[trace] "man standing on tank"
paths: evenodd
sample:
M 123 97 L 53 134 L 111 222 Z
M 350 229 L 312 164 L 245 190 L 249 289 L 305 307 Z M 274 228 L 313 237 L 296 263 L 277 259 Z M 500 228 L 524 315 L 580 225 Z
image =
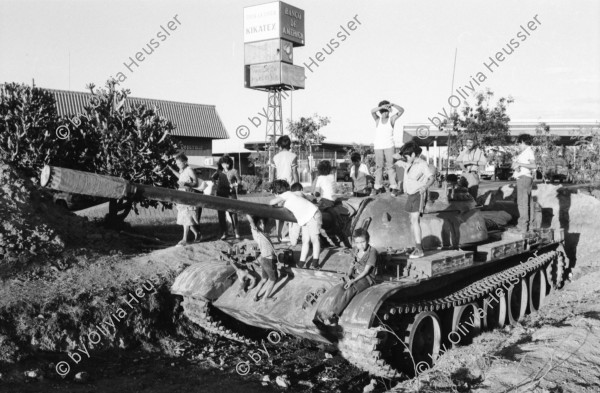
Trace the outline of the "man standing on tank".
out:
M 478 188 L 480 183 L 479 172 L 480 168 L 488 163 L 484 153 L 477 145 L 474 136 L 468 136 L 465 141 L 466 147 L 459 155 L 457 159 L 457 162 L 460 166 L 462 170 L 462 175 L 465 179 L 468 185 L 469 192 L 476 201 L 478 194 Z
M 530 208 L 533 179 L 537 168 L 534 151 L 531 146 L 533 138 L 528 134 L 520 134 L 517 139 L 517 143 L 520 153 L 514 160 L 512 167 L 514 171 L 513 175 L 516 179 L 517 187 L 517 201 L 519 213 L 517 228 L 519 233 L 527 233 L 531 228 Z
M 404 110 L 403 108 L 386 100 L 382 100 L 377 107 L 372 109 L 371 113 L 376 124 L 374 146 L 376 166 L 375 183 L 373 192 L 376 194 L 383 192 L 383 168 L 385 167 L 387 172 L 391 191 L 394 196 L 398 195 L 395 170 L 393 163 L 394 145 L 393 133 L 396 120 L 403 114 Z M 390 117 L 390 110 L 395 109 L 397 112 Z

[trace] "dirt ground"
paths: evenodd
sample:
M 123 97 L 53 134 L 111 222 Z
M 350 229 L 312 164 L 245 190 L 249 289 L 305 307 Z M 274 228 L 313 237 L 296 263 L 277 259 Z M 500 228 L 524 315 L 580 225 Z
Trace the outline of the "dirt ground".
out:
M 183 248 L 170 247 L 134 256 L 135 247 L 129 247 L 127 255 L 111 253 L 101 256 L 101 251 L 123 245 L 112 234 L 103 233 L 93 241 L 105 245 L 90 252 L 79 250 L 53 268 L 40 266 L 5 280 L 0 288 L 0 317 L 14 315 L 10 328 L 0 321 L 0 392 L 182 392 L 248 392 L 277 391 L 310 392 L 362 392 L 373 378 L 347 363 L 334 349 L 291 338 L 276 346 L 267 345 L 269 356 L 257 363 L 250 363 L 249 375 L 241 376 L 236 371 L 236 365 L 249 360 L 249 352 L 258 350 L 204 333 L 181 319 L 169 296 L 168 289 L 174 278 L 188 263 L 213 257 L 224 244 L 220 241 L 210 241 Z M 551 226 L 565 228 L 568 252 L 575 266 L 573 280 L 561 290 L 551 293 L 541 311 L 528 316 L 517 326 L 481 334 L 472 345 L 450 350 L 441 357 L 434 368 L 394 387 L 392 391 L 451 392 L 600 392 L 600 306 L 598 302 L 600 263 L 597 256 L 600 251 L 600 201 L 585 195 L 562 193 L 550 186 L 538 189 L 535 196 L 545 209 Z M 127 318 L 122 328 L 96 346 L 79 362 L 70 361 L 70 370 L 64 379 L 57 374 L 55 365 L 68 360 L 66 350 L 73 351 L 77 345 L 76 337 L 114 309 L 114 302 L 138 283 L 152 277 L 160 277 L 160 289 Z M 180 228 L 171 224 L 163 227 L 159 234 L 150 223 L 142 223 L 133 229 L 148 236 L 157 236 L 169 243 L 177 241 Z M 382 392 L 393 388 L 389 381 L 376 378 L 374 392 Z M 208 238 L 213 240 L 216 224 L 211 216 L 207 223 Z M 285 375 L 291 385 L 286 389 L 278 386 L 275 379 Z M 76 380 L 77 373 L 85 373 L 81 381 Z

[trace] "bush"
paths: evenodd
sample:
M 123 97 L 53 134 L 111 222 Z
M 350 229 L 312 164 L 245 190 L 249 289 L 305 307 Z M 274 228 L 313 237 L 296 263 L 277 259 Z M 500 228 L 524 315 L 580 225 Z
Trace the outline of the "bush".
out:
M 262 179 L 260 177 L 252 175 L 243 175 L 242 177 L 242 181 L 245 186 L 247 193 L 258 192 L 262 191 L 260 187 L 262 183 Z
M 271 188 L 272 182 L 266 181 L 262 183 L 262 191 L 265 192 L 271 192 Z
M 55 132 L 58 125 L 58 117 L 55 107 L 55 103 L 52 94 L 36 87 L 30 87 L 23 84 L 7 83 L 0 86 L 0 160 L 13 165 L 19 169 L 27 171 L 30 176 L 41 169 L 44 165 L 61 156 L 58 152 L 59 146 L 64 145 L 64 141 L 60 140 Z

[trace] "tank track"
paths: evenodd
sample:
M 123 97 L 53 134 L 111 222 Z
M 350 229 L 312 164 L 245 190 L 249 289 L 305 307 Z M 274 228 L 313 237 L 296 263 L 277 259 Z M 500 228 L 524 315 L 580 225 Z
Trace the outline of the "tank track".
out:
M 401 303 L 385 302 L 377 312 L 375 327 L 369 328 L 345 327 L 343 336 L 339 341 L 338 346 L 343 356 L 354 365 L 374 375 L 390 379 L 399 377 L 401 373 L 391 366 L 386 359 L 394 349 L 404 351 L 403 357 L 410 362 L 411 357 L 408 353 L 409 336 L 416 313 L 424 311 L 436 311 L 448 309 L 481 299 L 515 278 L 528 273 L 538 270 L 544 271 L 548 282 L 556 284 L 552 287 L 561 287 L 564 274 L 566 260 L 561 251 L 551 251 L 538 256 L 532 257 L 516 266 L 483 278 L 461 289 L 443 297 L 413 302 Z M 394 347 L 398 345 L 405 347 L 401 349 L 391 347 L 389 337 L 395 334 L 403 343 L 396 341 Z
M 210 303 L 200 299 L 188 297 L 184 297 L 183 307 L 184 309 L 184 314 L 193 322 L 197 324 L 206 331 L 237 342 L 247 345 L 256 345 L 256 342 L 226 327 L 220 319 L 215 314 Z

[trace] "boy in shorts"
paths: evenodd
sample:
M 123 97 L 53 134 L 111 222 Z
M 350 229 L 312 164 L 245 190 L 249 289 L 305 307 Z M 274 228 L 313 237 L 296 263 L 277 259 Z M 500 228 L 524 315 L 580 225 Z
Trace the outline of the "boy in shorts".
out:
M 313 251 L 312 265 L 317 269 L 319 268 L 320 242 L 319 236 L 322 224 L 322 216 L 317 206 L 295 193 L 290 191 L 290 186 L 286 180 L 275 180 L 272 184 L 272 192 L 277 196 L 268 203 L 273 206 L 277 205 L 282 206 L 291 211 L 301 228 L 302 234 L 302 248 L 299 262 L 299 266 L 306 268 L 310 267 L 311 263 L 306 262 L 311 243 Z
M 258 301 L 263 294 L 265 294 L 263 300 L 270 298 L 276 283 L 278 279 L 277 266 L 276 267 L 277 257 L 274 247 L 269 239 L 265 234 L 267 232 L 267 224 L 268 220 L 263 218 L 254 217 L 247 215 L 254 241 L 256 241 L 260 250 L 260 256 L 258 259 L 262 271 L 261 276 L 262 278 L 253 301 Z
M 301 228 L 297 223 L 289 223 L 289 232 L 290 246 L 295 247 L 297 243 L 300 236 Z M 291 191 L 297 195 L 302 197 L 307 198 L 303 192 L 303 186 L 298 182 L 291 184 Z
M 362 228 L 357 228 L 353 234 L 353 240 L 354 246 L 352 262 L 349 266 L 344 279 L 344 283 L 340 284 L 332 289 L 333 293 L 333 302 L 322 304 L 322 308 L 317 311 L 315 320 L 329 326 L 336 325 L 341 314 L 356 295 L 375 284 L 375 272 L 378 256 L 378 251 L 369 244 L 370 237 L 368 231 Z
M 406 162 L 406 170 L 404 176 L 404 189 L 408 197 L 406 205 L 406 210 L 409 214 L 411 223 L 411 227 L 415 241 L 415 248 L 408 258 L 419 258 L 424 256 L 424 252 L 422 246 L 422 235 L 420 225 L 420 217 L 426 202 L 427 192 L 428 188 L 434 183 L 435 177 L 426 161 L 419 158 L 422 150 L 413 140 L 403 145 L 399 154 L 405 158 Z

